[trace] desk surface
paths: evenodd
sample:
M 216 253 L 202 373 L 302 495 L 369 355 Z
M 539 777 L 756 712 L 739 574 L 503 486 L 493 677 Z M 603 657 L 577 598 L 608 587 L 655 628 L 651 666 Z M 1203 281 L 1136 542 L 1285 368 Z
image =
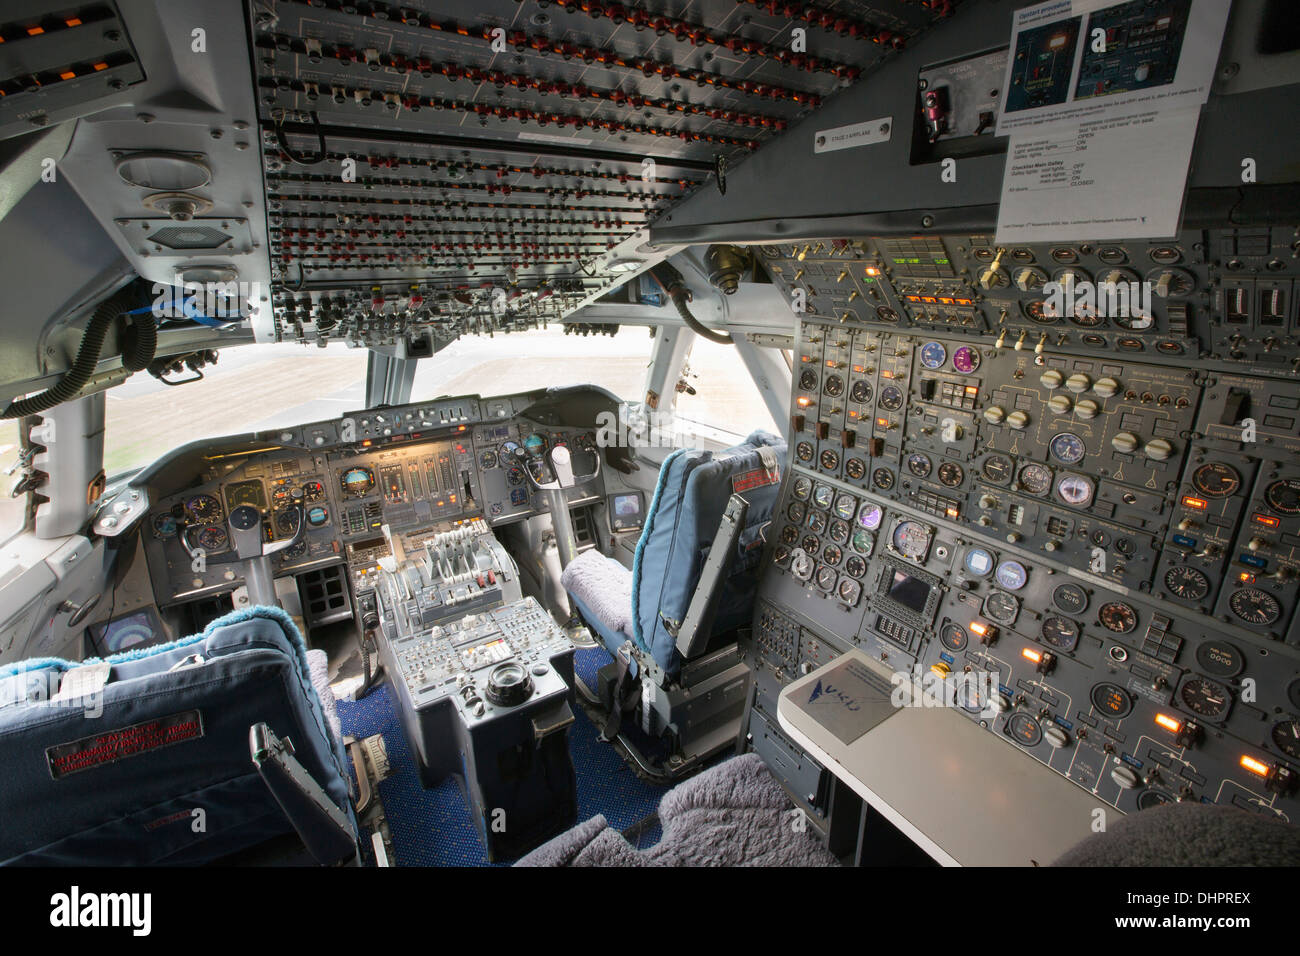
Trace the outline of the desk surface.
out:
M 969 718 L 946 707 L 897 707 L 849 744 L 793 702 L 806 700 L 829 672 L 855 657 L 878 676 L 880 666 L 855 649 L 787 686 L 779 695 L 778 720 L 786 734 L 943 865 L 1031 866 L 1048 864 L 1092 832 L 1098 807 L 1112 823 L 1121 813 L 993 735 Z

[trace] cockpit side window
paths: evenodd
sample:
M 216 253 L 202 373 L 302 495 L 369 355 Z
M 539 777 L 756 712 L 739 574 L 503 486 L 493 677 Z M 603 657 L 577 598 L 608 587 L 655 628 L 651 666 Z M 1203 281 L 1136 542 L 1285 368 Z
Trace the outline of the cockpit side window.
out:
M 0 542 L 7 540 L 23 528 L 31 491 L 24 491 L 15 497 L 11 492 L 13 487 L 23 478 L 21 468 L 14 471 L 0 487 Z M 22 453 L 19 431 L 19 420 L 2 420 L 0 424 L 0 467 L 7 469 L 18 461 Z
M 752 376 L 733 346 L 713 343 L 697 337 L 685 365 L 676 396 L 676 412 L 681 418 L 717 429 L 741 439 L 756 429 L 764 429 L 780 435 L 781 430 L 768 408 Z

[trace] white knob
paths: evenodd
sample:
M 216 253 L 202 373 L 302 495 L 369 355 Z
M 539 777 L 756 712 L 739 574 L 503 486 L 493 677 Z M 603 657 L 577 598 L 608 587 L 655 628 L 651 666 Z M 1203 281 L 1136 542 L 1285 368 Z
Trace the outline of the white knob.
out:
M 1065 385 L 1068 390 L 1077 394 L 1086 391 L 1091 384 L 1091 379 L 1085 374 L 1081 373 L 1077 373 L 1072 375 L 1066 380 Z
M 1006 416 L 1005 410 L 1002 407 L 994 405 L 986 409 L 983 414 L 984 419 L 992 424 L 1000 424 Z
M 1054 395 L 1048 402 L 1048 407 L 1051 412 L 1058 416 L 1064 415 L 1068 413 L 1072 405 L 1072 401 L 1068 396 L 1062 395 Z
M 1120 383 L 1112 377 L 1105 377 L 1098 380 L 1093 387 L 1093 392 L 1104 399 L 1112 397 L 1119 392 Z
M 1170 458 L 1173 452 L 1173 447 L 1170 442 L 1162 438 L 1157 438 L 1147 443 L 1144 448 L 1144 453 L 1147 458 L 1157 461 L 1164 461 Z
M 1008 415 L 1006 420 L 1008 425 L 1014 429 L 1021 430 L 1028 426 L 1030 420 L 1028 414 L 1021 410 L 1017 410 L 1012 412 Z
M 1074 410 L 1077 417 L 1082 420 L 1091 420 L 1098 414 L 1099 408 L 1096 403 L 1088 399 L 1084 399 L 1076 403 Z
M 1060 387 L 1063 383 L 1064 377 L 1060 371 L 1055 369 L 1049 369 L 1040 376 L 1040 384 L 1050 390 L 1054 390 Z
M 1137 450 L 1139 443 L 1138 437 L 1128 432 L 1119 432 L 1112 438 L 1111 443 L 1113 449 L 1117 452 L 1123 454 L 1132 454 Z

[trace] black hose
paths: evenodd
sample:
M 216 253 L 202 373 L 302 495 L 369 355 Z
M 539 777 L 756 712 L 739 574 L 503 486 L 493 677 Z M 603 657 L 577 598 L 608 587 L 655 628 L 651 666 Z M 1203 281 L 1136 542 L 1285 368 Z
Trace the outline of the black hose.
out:
M 96 368 L 108 330 L 116 319 L 135 304 L 135 297 L 128 287 L 102 302 L 95 310 L 83 334 L 78 353 L 73 365 L 55 385 L 35 395 L 14 401 L 0 415 L 0 419 L 13 419 L 40 413 L 72 399 L 89 381 Z
M 275 133 L 279 147 L 288 159 L 297 164 L 307 166 L 320 165 L 327 157 L 327 150 L 323 130 L 318 118 L 317 112 L 313 110 L 309 114 L 315 131 L 318 137 L 319 149 L 318 157 L 309 158 L 298 155 L 289 145 L 287 138 L 279 124 L 275 125 Z
M 698 335 L 712 342 L 725 345 L 734 345 L 734 339 L 729 335 L 717 332 L 704 326 L 690 311 L 688 304 L 690 293 L 679 271 L 666 262 L 649 269 L 649 274 L 665 289 L 686 326 Z
M 123 364 L 128 371 L 135 372 L 145 369 L 154 359 L 157 346 L 157 323 L 150 313 L 138 313 L 124 335 Z

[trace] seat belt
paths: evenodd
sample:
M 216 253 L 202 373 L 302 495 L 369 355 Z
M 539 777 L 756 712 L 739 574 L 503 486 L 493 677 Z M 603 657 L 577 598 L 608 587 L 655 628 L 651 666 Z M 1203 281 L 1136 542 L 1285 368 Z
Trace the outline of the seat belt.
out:
M 641 683 L 638 677 L 632 674 L 632 659 L 628 641 L 615 653 L 616 677 L 614 681 L 607 685 L 609 689 L 602 704 L 606 709 L 606 715 L 600 736 L 602 743 L 615 739 L 620 731 L 623 716 L 636 708 L 640 701 L 642 690 Z

